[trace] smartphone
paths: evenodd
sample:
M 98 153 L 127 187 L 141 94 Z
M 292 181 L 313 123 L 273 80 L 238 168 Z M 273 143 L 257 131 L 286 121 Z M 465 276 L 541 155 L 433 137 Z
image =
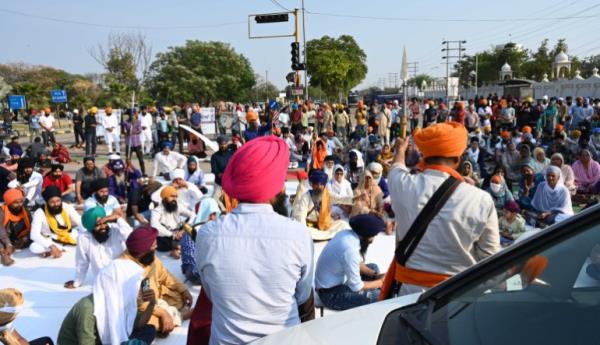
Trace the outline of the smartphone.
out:
M 150 290 L 149 280 L 150 279 L 147 278 L 143 279 L 142 284 L 142 288 L 143 292 L 145 292 L 149 290 Z

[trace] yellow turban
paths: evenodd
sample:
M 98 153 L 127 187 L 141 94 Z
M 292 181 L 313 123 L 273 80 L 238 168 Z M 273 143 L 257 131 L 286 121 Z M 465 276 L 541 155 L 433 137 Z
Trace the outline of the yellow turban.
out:
M 90 108 L 89 112 L 93 114 L 96 114 L 98 110 L 99 109 L 95 106 L 94 106 Z
M 175 187 L 171 186 L 167 186 L 163 188 L 160 194 L 161 199 L 165 199 L 169 197 L 177 197 L 177 190 Z
M 581 137 L 581 133 L 582 134 L 580 130 L 573 130 L 571 133 L 571 134 L 573 138 L 577 138 Z
M 3 308 L 12 307 L 16 307 L 22 305 L 24 301 L 22 293 L 18 290 L 11 288 L 4 289 L 0 289 L 0 325 L 4 325 L 8 323 L 13 321 L 16 317 L 17 313 L 13 311 L 3 311 Z
M 413 135 L 414 140 L 418 148 L 422 153 L 424 158 L 435 157 L 460 157 L 465 151 L 467 144 L 467 131 L 463 125 L 453 122 L 447 123 L 440 123 L 426 128 L 422 130 L 417 130 Z

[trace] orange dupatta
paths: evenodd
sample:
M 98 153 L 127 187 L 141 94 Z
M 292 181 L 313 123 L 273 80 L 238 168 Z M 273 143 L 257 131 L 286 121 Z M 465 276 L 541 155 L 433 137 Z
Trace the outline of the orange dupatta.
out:
M 320 203 L 319 215 L 318 220 L 318 229 L 323 231 L 328 230 L 331 225 L 332 220 L 331 217 L 331 208 L 329 191 L 326 187 L 323 192 L 322 197 Z
M 324 163 L 326 155 L 327 157 L 327 152 L 326 143 L 325 143 L 320 139 L 318 139 L 315 143 L 313 147 L 312 158 L 312 165 L 313 169 L 323 169 L 324 167 Z M 320 143 L 321 145 L 321 149 L 318 148 Z

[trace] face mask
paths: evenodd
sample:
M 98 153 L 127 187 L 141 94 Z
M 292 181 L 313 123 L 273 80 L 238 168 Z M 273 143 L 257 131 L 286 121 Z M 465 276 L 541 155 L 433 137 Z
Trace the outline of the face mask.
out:
M 11 322 L 0 326 L 0 333 L 6 332 L 7 333 L 12 333 L 14 328 L 13 326 L 13 322 Z
M 494 183 L 491 183 L 490 185 L 490 189 L 495 193 L 499 193 L 501 191 L 502 185 Z
M 147 266 L 151 265 L 154 261 L 155 257 L 155 251 L 152 251 L 147 253 L 138 259 L 138 260 L 142 265 Z

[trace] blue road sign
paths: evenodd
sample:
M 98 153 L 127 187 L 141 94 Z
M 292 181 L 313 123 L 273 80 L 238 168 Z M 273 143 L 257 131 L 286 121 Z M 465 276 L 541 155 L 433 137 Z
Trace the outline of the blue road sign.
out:
M 9 107 L 14 110 L 26 109 L 26 101 L 25 96 L 19 95 L 9 95 L 8 97 Z
M 66 103 L 67 101 L 67 95 L 66 90 L 52 90 L 51 93 L 51 97 L 53 102 L 56 103 Z

